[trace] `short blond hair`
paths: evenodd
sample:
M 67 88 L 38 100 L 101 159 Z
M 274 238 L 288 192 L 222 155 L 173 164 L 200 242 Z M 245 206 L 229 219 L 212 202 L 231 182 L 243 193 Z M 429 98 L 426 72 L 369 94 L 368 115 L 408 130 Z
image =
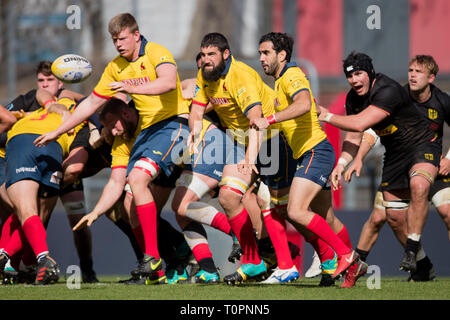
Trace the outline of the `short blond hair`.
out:
M 134 16 L 129 13 L 123 13 L 117 15 L 111 19 L 109 23 L 108 30 L 111 35 L 112 36 L 116 36 L 122 31 L 127 28 L 129 29 L 130 33 L 135 33 L 133 32 L 139 31 L 139 28 Z
M 416 63 L 423 66 L 428 70 L 431 75 L 432 73 L 435 77 L 436 76 L 439 70 L 439 69 L 438 65 L 434 59 L 431 55 L 415 55 L 410 61 L 409 65 Z

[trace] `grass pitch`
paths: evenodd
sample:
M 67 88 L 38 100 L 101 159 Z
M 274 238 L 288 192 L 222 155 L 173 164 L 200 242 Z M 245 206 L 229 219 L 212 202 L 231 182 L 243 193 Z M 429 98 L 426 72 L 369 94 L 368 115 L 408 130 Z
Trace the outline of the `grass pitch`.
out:
M 100 283 L 94 284 L 81 284 L 80 289 L 69 289 L 63 278 L 57 284 L 47 286 L 19 285 L 0 285 L 0 300 L 159 300 L 253 300 L 257 301 L 270 300 L 402 300 L 450 300 L 450 277 L 440 277 L 431 282 L 413 283 L 406 282 L 404 278 L 394 277 L 382 277 L 380 289 L 368 289 L 368 285 L 370 279 L 366 277 L 360 279 L 355 287 L 350 289 L 339 289 L 339 281 L 334 287 L 322 288 L 317 286 L 321 278 L 307 279 L 303 278 L 291 283 L 280 285 L 264 285 L 256 283 L 243 284 L 238 286 L 230 286 L 223 283 L 215 285 L 193 284 L 161 285 L 128 285 L 116 283 L 120 278 L 125 280 L 126 276 L 99 276 Z

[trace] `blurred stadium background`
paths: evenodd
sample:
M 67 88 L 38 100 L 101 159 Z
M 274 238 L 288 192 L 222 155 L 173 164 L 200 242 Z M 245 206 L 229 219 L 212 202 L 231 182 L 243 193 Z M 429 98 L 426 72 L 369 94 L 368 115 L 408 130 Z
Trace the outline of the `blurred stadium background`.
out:
M 230 42 L 233 55 L 254 67 L 268 84 L 272 86 L 273 80 L 264 75 L 258 61 L 258 40 L 261 35 L 270 31 L 284 31 L 295 37 L 295 59 L 309 77 L 314 95 L 319 103 L 338 112 L 343 112 L 343 103 L 348 86 L 342 72 L 341 60 L 353 50 L 365 52 L 373 58 L 376 71 L 385 73 L 402 83 L 406 83 L 409 58 L 416 54 L 432 54 L 440 66 L 440 72 L 435 83 L 443 90 L 450 91 L 450 42 L 448 37 L 450 9 L 450 1 L 444 0 L 180 0 L 155 1 L 133 0 L 114 1 L 110 0 L 89 1 L 84 0 L 0 0 L 0 59 L 2 70 L 0 77 L 0 103 L 4 105 L 20 94 L 35 88 L 35 66 L 41 60 L 53 60 L 62 54 L 75 53 L 87 57 L 93 65 L 93 74 L 84 83 L 66 86 L 88 95 L 99 79 L 104 67 L 117 54 L 107 31 L 108 20 L 120 12 L 130 12 L 136 17 L 142 34 L 149 40 L 163 45 L 171 51 L 177 61 L 181 79 L 195 76 L 196 70 L 194 62 L 202 36 L 208 32 L 217 31 L 226 35 Z M 362 225 L 370 213 L 381 170 L 383 147 L 378 147 L 371 151 L 361 177 L 344 186 L 342 191 L 333 195 L 334 207 L 350 231 L 353 244 L 357 243 Z M 106 219 L 102 219 L 92 227 L 94 239 L 94 263 L 98 273 L 126 274 L 134 265 L 132 252 L 124 236 Z M 438 274 L 450 275 L 449 244 L 445 227 L 435 211 L 431 207 L 424 238 L 425 248 L 436 265 Z M 78 263 L 71 235 L 62 207 L 59 203 L 49 227 L 49 243 L 55 257 L 63 266 Z M 383 267 L 383 272 L 390 275 L 399 274 L 398 265 L 402 250 L 386 225 L 368 261 Z M 223 274 L 234 267 L 227 263 L 225 257 L 228 253 L 227 239 L 208 228 L 215 258 Z M 98 176 L 85 180 L 85 191 L 88 207 L 92 209 L 110 172 L 105 169 Z M 368 22 L 374 13 L 367 8 L 376 4 L 380 10 L 380 29 L 369 29 Z M 327 127 L 332 141 L 338 151 L 342 133 Z M 309 265 L 312 249 L 306 246 L 303 255 L 306 269 Z M 450 146 L 449 128 L 445 127 L 444 150 Z M 167 209 L 163 215 L 173 223 L 171 214 Z

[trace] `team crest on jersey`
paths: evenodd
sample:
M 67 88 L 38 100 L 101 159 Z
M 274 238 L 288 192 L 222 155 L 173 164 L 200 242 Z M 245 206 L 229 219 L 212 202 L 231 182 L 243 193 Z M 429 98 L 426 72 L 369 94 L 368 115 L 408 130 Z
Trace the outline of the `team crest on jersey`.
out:
M 433 161 L 434 157 L 433 154 L 424 154 L 425 159 L 432 161 Z
M 226 91 L 227 91 L 227 89 L 224 83 L 223 86 L 223 90 Z
M 140 67 L 141 71 L 144 71 L 146 69 L 143 62 L 142 61 Z
M 428 109 L 428 115 L 429 119 L 433 120 L 437 119 L 438 115 L 438 112 L 434 109 L 430 109 L 432 108 Z
M 276 107 L 280 106 L 280 102 L 278 96 L 276 99 L 275 97 L 274 103 L 274 107 Z

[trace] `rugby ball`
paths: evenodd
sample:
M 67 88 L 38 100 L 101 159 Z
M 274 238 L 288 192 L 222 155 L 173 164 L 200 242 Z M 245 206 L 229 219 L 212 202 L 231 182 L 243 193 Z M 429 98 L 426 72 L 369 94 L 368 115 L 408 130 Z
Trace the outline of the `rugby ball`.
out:
M 86 79 L 91 75 L 92 71 L 92 66 L 90 62 L 85 58 L 81 56 L 74 54 L 67 54 L 59 57 L 52 63 L 51 69 L 56 78 L 64 82 L 69 83 L 78 83 Z

